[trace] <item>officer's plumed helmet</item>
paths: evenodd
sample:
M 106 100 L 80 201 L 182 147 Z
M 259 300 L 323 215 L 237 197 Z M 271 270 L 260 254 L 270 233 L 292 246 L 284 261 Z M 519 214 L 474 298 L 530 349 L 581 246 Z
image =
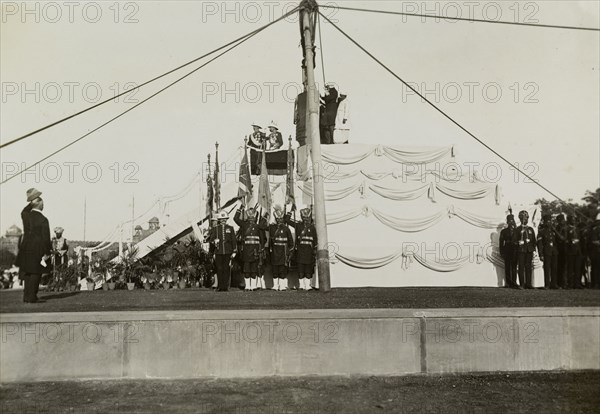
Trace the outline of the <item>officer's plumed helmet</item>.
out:
M 282 211 L 280 210 L 275 210 L 274 213 L 275 220 L 279 222 L 282 221 L 284 216 Z
M 302 219 L 307 220 L 311 218 L 311 211 L 309 208 L 305 208 L 300 211 L 301 217 Z

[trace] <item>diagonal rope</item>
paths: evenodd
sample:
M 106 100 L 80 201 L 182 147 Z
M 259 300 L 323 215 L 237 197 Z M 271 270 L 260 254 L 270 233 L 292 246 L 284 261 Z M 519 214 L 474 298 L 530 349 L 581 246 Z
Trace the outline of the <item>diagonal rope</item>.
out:
M 230 47 L 210 60 L 189 72 L 163 88 L 138 103 L 132 107 L 128 109 L 75 140 L 53 152 L 52 153 L 1 182 L 0 185 L 1 185 L 18 176 L 37 165 L 59 153 L 87 137 L 93 133 L 121 117 L 176 84 L 188 77 L 230 51 L 239 46 L 266 28 L 266 27 L 246 36 L 243 40 Z M 293 11 L 270 23 L 273 24 L 287 17 L 287 15 L 298 10 L 293 10 Z
M 281 17 L 253 31 L 230 42 L 205 54 L 179 66 L 166 72 L 130 89 L 128 89 L 115 96 L 98 103 L 78 112 L 66 117 L 33 131 L 0 145 L 0 149 L 6 147 L 45 130 L 69 120 L 118 98 L 149 84 L 168 75 L 192 64 L 221 50 L 226 48 L 248 38 L 248 36 L 252 36 L 260 32 L 275 23 L 298 11 L 298 7 Z
M 505 162 L 510 166 L 530 180 L 539 187 L 554 197 L 559 201 L 570 208 L 569 204 L 549 189 L 520 169 L 514 164 L 476 136 L 445 112 L 411 86 L 372 54 L 368 51 L 350 36 L 328 18 L 319 12 L 329 23 L 366 54 L 381 66 L 388 72 L 436 110 L 455 125 L 487 149 Z M 582 214 L 573 209 L 572 210 L 581 215 Z
M 545 28 L 566 29 L 573 30 L 596 31 L 600 31 L 599 28 L 558 25 L 541 24 L 516 22 L 487 20 L 483 19 L 467 18 L 447 16 L 423 14 L 389 11 L 369 9 L 355 8 L 330 5 L 320 5 L 319 8 L 328 8 L 341 10 L 365 12 L 374 13 L 395 15 L 415 17 L 428 18 L 442 19 L 473 22 L 523 26 Z

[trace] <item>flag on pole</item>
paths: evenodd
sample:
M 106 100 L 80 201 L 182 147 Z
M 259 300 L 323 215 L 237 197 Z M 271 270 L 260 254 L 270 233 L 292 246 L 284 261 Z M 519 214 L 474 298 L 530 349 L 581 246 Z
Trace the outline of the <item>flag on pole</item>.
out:
M 268 173 L 266 163 L 266 158 L 264 155 L 264 148 L 263 153 L 261 168 L 261 173 L 259 181 L 258 198 L 258 204 L 262 207 L 263 211 L 268 213 L 266 214 L 270 214 L 271 208 L 271 199 L 270 186 L 268 177 Z
M 218 142 L 215 144 L 216 150 L 215 160 L 214 183 L 214 195 L 215 209 L 218 210 L 220 209 L 220 171 L 218 153 L 218 147 L 219 145 Z
M 289 138 L 289 142 L 287 158 L 287 165 L 286 188 L 286 205 L 289 204 L 295 205 L 294 184 L 294 155 L 293 151 L 291 147 L 291 135 Z
M 245 197 L 244 204 L 248 202 L 252 194 L 252 186 L 250 172 L 249 164 L 247 154 L 247 150 L 244 146 L 244 155 L 240 165 L 239 176 L 239 180 L 238 197 Z
M 210 154 L 208 154 L 208 162 L 207 166 L 208 170 L 206 181 L 207 189 L 206 206 L 206 210 L 205 214 L 210 218 L 212 217 L 213 205 L 214 194 L 211 174 L 210 161 Z

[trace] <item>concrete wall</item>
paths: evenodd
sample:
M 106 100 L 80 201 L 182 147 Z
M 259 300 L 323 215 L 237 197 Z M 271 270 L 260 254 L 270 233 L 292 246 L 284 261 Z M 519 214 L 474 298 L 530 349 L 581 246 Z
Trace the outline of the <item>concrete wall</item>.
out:
M 507 309 L 379 310 L 208 311 L 11 314 L 1 315 L 0 380 L 4 382 L 74 379 L 245 377 L 300 375 L 399 375 L 419 373 L 457 373 L 461 372 L 600 369 L 600 308 Z

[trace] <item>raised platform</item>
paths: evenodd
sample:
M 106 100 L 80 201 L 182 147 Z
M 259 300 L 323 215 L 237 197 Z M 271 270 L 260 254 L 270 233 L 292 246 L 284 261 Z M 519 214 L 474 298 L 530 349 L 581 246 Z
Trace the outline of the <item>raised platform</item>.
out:
M 1 382 L 14 382 L 75 379 L 253 377 L 318 375 L 403 375 L 419 373 L 451 373 L 501 371 L 600 370 L 600 307 L 577 308 L 363 309 L 159 311 L 126 312 L 18 313 L 0 315 L 2 345 L 0 349 Z

